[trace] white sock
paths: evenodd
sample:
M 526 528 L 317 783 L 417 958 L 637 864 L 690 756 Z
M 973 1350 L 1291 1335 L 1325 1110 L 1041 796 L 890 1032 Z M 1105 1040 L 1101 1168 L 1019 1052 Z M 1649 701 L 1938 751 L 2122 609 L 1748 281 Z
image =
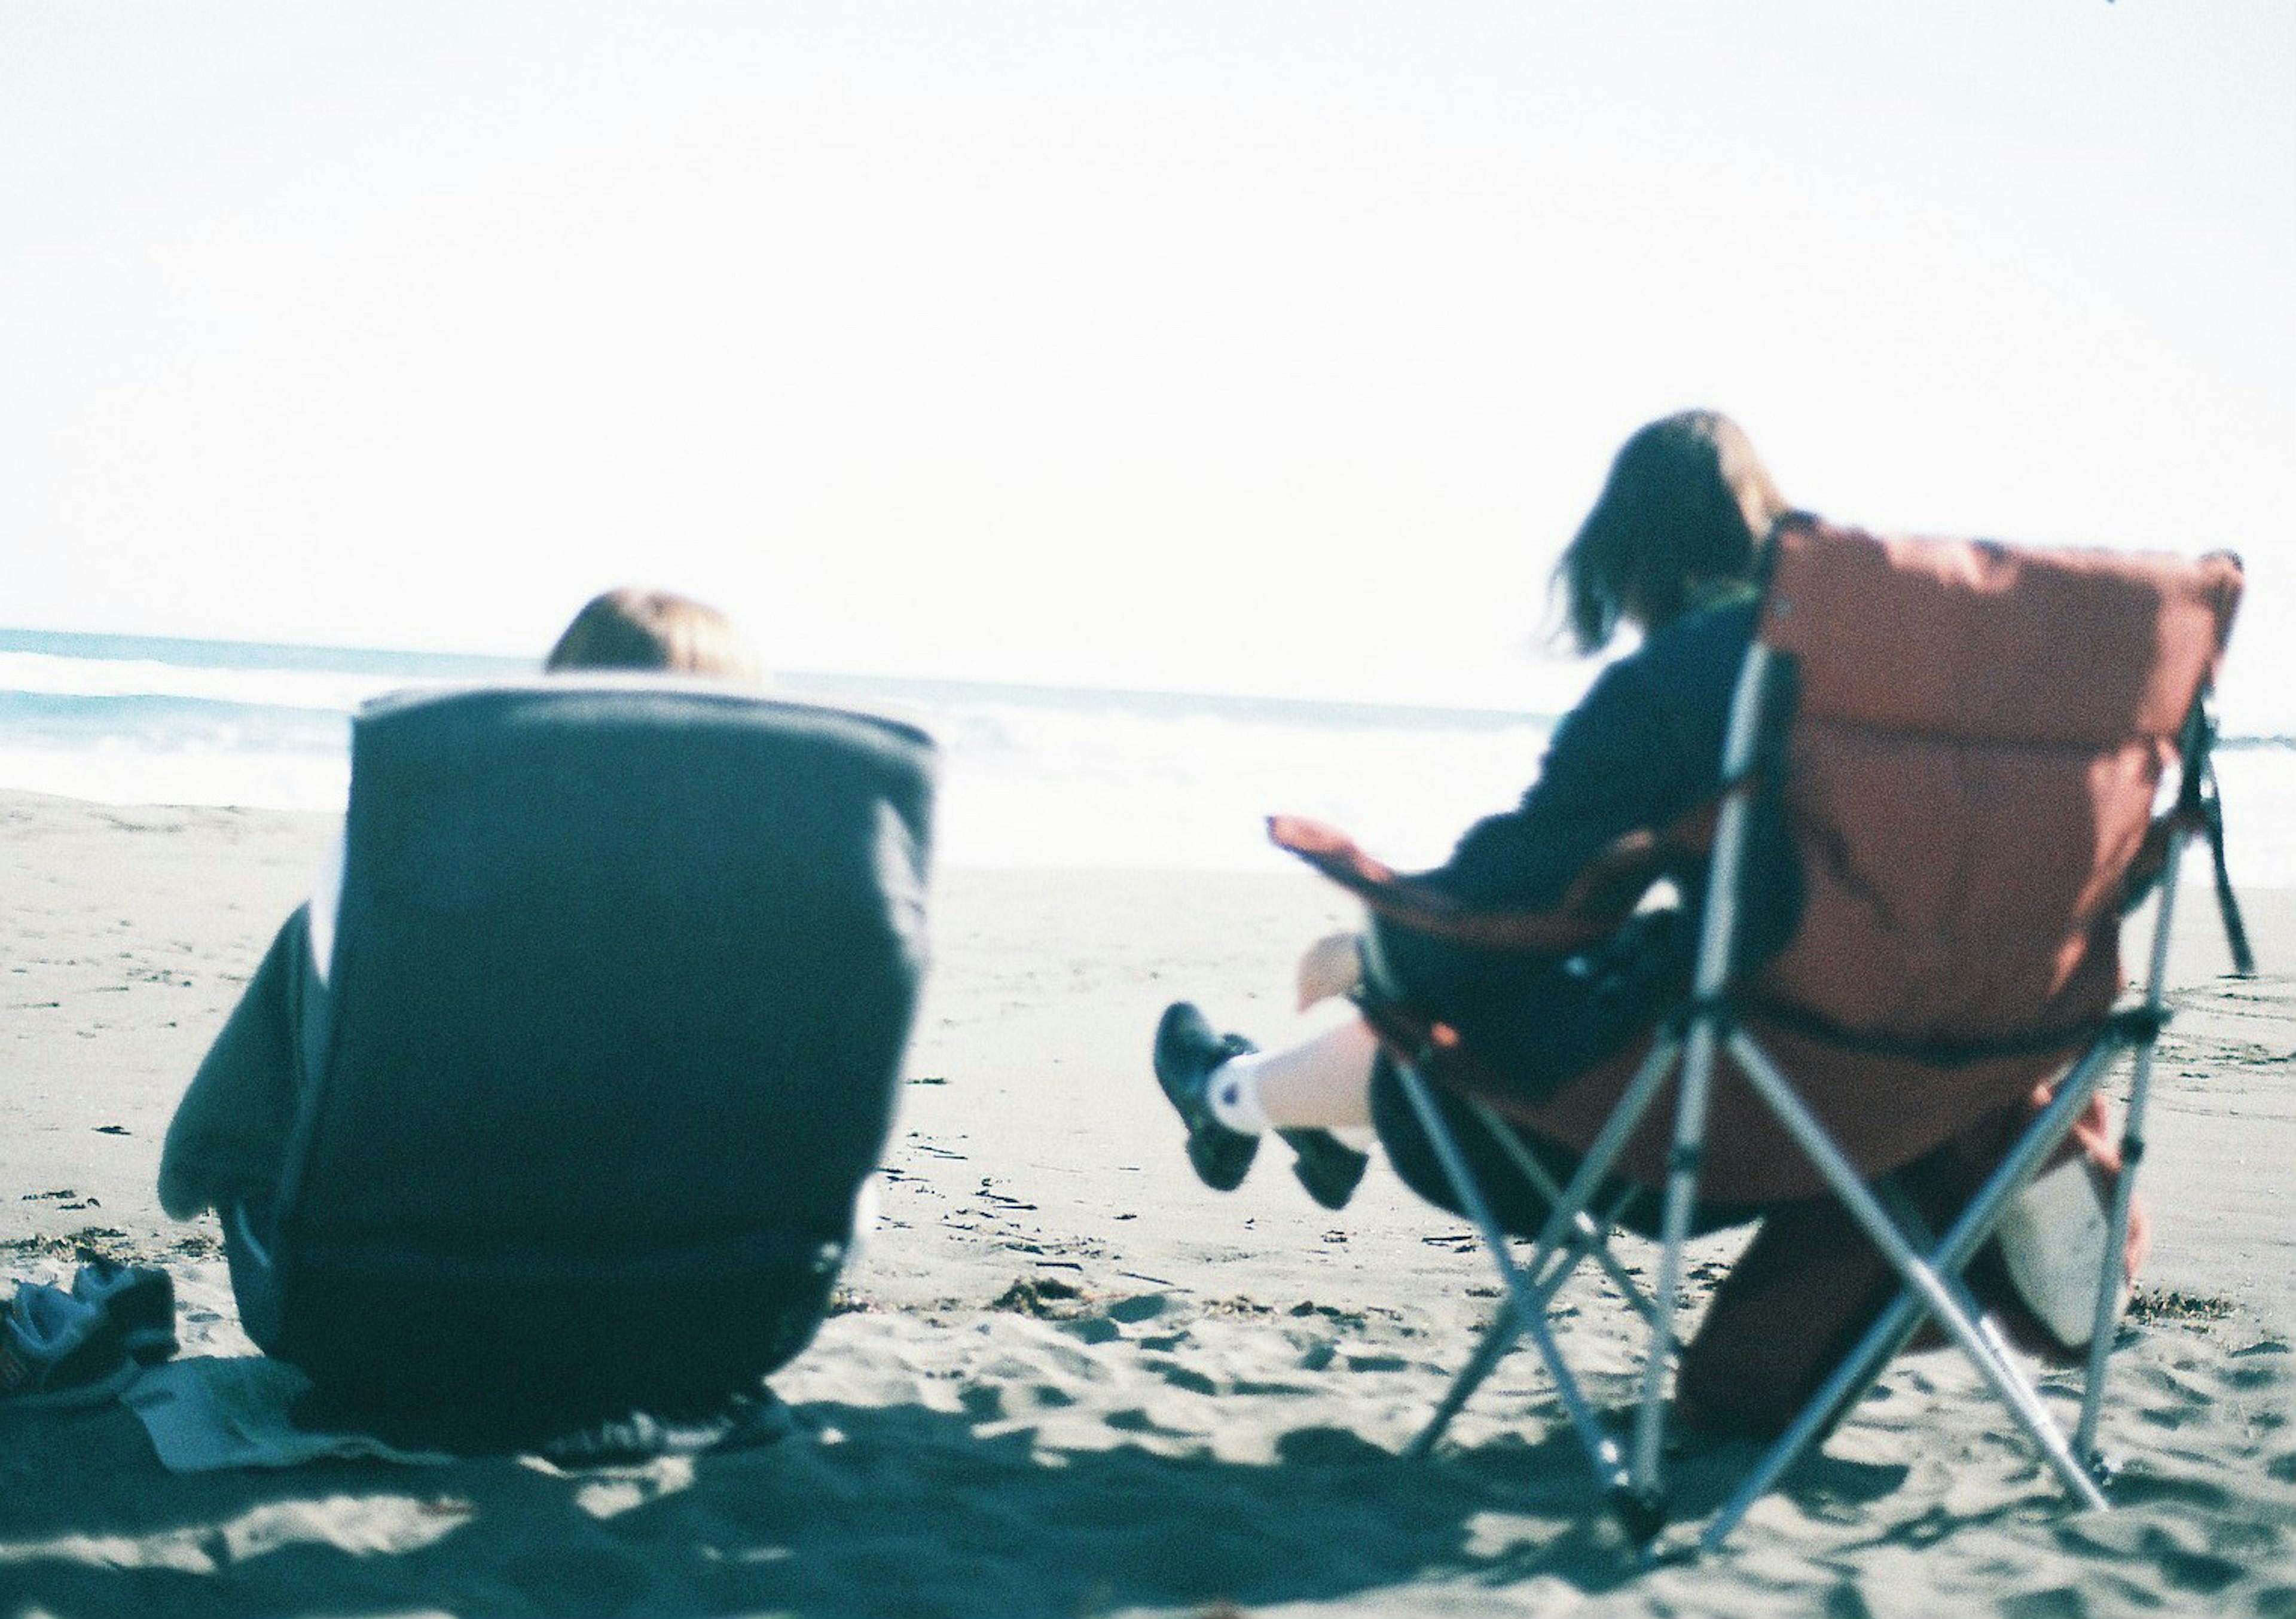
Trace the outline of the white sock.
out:
M 1258 1135 L 1272 1128 L 1259 1100 L 1259 1071 L 1266 1054 L 1252 1051 L 1227 1059 L 1211 1072 L 1207 1082 L 1207 1099 L 1214 1118 L 1224 1126 L 1240 1132 Z

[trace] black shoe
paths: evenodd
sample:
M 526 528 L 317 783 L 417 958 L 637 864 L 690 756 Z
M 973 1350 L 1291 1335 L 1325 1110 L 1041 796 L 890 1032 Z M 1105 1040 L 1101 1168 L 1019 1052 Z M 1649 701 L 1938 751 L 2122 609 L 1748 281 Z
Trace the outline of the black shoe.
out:
M 78 1407 L 102 1402 L 114 1397 L 142 1370 L 127 1353 L 116 1327 L 102 1310 L 52 1286 L 20 1282 L 0 1318 L 0 1410 Z
M 102 1256 L 91 1255 L 73 1279 L 70 1296 L 103 1312 L 118 1329 L 127 1350 L 139 1364 L 149 1366 L 166 1360 L 176 1353 L 176 1307 L 173 1283 L 168 1272 L 155 1267 L 125 1265 Z
M 1279 1130 L 1277 1133 L 1298 1155 L 1292 1166 L 1294 1173 L 1316 1203 L 1336 1211 L 1348 1205 L 1368 1165 L 1368 1156 L 1346 1145 L 1328 1131 L 1318 1128 Z
M 1210 1111 L 1207 1083 L 1213 1070 L 1231 1058 L 1257 1049 L 1241 1035 L 1216 1034 L 1193 1003 L 1179 1002 L 1168 1007 L 1159 1024 L 1153 1051 L 1153 1066 L 1160 1085 L 1188 1129 L 1187 1152 L 1199 1178 L 1217 1190 L 1232 1190 L 1242 1182 L 1259 1149 L 1259 1136 L 1224 1126 Z

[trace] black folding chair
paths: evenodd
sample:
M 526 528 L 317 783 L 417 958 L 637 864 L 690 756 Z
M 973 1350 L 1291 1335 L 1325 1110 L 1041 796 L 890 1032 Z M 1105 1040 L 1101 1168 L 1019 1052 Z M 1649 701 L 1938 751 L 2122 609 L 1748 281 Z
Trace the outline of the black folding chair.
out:
M 810 1340 L 851 1238 L 857 1190 L 881 1160 L 926 955 L 926 891 L 935 750 L 922 731 L 890 719 L 661 678 L 556 678 L 381 700 L 357 717 L 340 922 L 291 1149 L 275 1197 L 226 1211 L 234 1281 L 250 1336 L 333 1394 L 381 1406 L 496 1411 L 539 1408 L 551 1419 L 715 1396 L 772 1371 Z

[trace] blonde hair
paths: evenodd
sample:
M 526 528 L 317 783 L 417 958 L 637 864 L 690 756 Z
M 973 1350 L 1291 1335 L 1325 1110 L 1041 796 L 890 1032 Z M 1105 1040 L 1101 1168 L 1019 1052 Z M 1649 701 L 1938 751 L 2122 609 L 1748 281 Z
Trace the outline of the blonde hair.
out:
M 1694 409 L 1662 418 L 1638 429 L 1619 451 L 1600 495 L 1557 567 L 1554 583 L 1564 600 L 1565 626 L 1583 653 L 1601 650 L 1623 618 L 1652 631 L 1711 599 L 1718 588 L 1751 581 L 1771 527 L 1789 509 L 1742 429 L 1718 412 Z
M 718 609 L 673 593 L 623 587 L 601 593 L 585 605 L 570 622 L 545 660 L 545 670 L 603 669 L 656 670 L 756 684 L 762 683 L 762 666 L 746 637 Z

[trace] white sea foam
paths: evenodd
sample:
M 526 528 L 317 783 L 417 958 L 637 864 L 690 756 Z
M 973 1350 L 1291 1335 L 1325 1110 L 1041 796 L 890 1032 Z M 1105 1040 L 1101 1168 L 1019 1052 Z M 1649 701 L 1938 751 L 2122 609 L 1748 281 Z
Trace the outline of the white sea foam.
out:
M 961 865 L 1275 870 L 1288 863 L 1266 843 L 1264 817 L 1282 811 L 1343 827 L 1374 853 L 1405 869 L 1438 863 L 1468 822 L 1514 802 L 1537 770 L 1547 727 L 1532 719 L 1102 693 L 809 681 L 797 683 L 810 695 L 898 700 L 936 732 L 945 751 L 937 842 L 942 861 Z M 359 654 L 357 668 L 234 666 L 220 648 L 214 666 L 135 656 L 132 642 L 125 656 L 76 657 L 36 650 L 0 651 L 0 785 L 111 804 L 234 805 L 340 813 L 348 784 L 348 713 L 375 693 L 444 678 L 415 658 L 395 672 L 374 654 Z M 2296 887 L 2296 748 L 2273 743 L 2226 748 L 2218 755 L 2236 883 L 2257 887 Z
M 347 713 L 382 692 L 427 683 L 419 676 L 322 670 L 200 666 L 150 659 L 94 658 L 23 651 L 0 651 L 0 692 L 108 699 L 168 698 L 264 707 Z
M 964 865 L 1266 870 L 1285 863 L 1266 842 L 1265 816 L 1284 811 L 1333 822 L 1398 864 L 1432 863 L 1467 820 L 1513 800 L 1535 767 L 1544 732 L 1535 723 L 1367 724 L 1282 705 L 1267 710 L 1078 693 L 1004 699 L 919 691 L 903 695 L 943 745 L 938 845 L 943 861 Z M 0 785 L 102 802 L 229 805 L 340 813 L 347 788 L 347 710 L 373 691 L 406 683 L 394 679 L 171 668 L 162 679 L 142 662 L 122 669 L 58 667 L 81 659 L 0 662 L 0 679 L 31 673 L 13 693 L 0 686 Z M 233 705 L 223 694 L 237 690 L 260 702 Z M 197 694 L 203 706 L 188 713 L 176 700 Z M 77 699 L 61 714 L 43 699 Z
M 1306 814 L 1345 828 L 1383 856 L 1405 866 L 1437 862 L 1468 819 L 1513 802 L 1537 766 L 1544 731 L 1528 721 L 1504 727 L 1418 730 L 1400 726 L 1327 725 L 1285 717 L 1241 718 L 1202 713 L 1168 716 L 1080 702 L 1076 707 L 957 708 L 938 727 L 948 755 L 942 802 L 943 844 L 948 858 L 968 863 L 1254 869 L 1282 863 L 1265 840 L 1264 819 L 1273 812 Z
M 74 749 L 0 747 L 0 786 L 108 805 L 229 805 L 340 813 L 347 797 L 349 762 L 343 754 L 249 753 L 206 747 L 163 750 L 134 746 Z

